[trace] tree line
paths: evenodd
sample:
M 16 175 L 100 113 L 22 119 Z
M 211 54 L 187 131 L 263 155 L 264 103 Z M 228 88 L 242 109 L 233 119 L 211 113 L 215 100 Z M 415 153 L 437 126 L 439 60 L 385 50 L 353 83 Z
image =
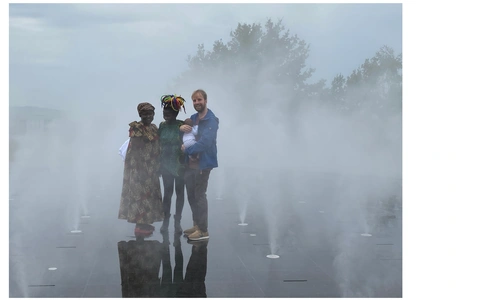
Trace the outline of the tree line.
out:
M 280 20 L 275 23 L 269 18 L 263 26 L 257 23 L 249 24 L 239 24 L 230 34 L 230 41 L 225 42 L 221 39 L 214 42 L 211 50 L 206 50 L 204 44 L 199 44 L 196 54 L 187 58 L 188 69 L 175 79 L 174 87 L 191 82 L 198 82 L 203 79 L 215 82 L 233 94 L 248 96 L 242 98 L 246 105 L 254 105 L 253 101 L 271 101 L 280 94 L 286 99 L 285 112 L 297 111 L 301 107 L 300 103 L 318 107 L 327 107 L 345 114 L 362 114 L 382 118 L 400 114 L 402 110 L 402 54 L 396 55 L 393 49 L 387 46 L 381 47 L 371 58 L 367 58 L 359 67 L 346 76 L 339 74 L 332 79 L 329 87 L 324 79 L 309 84 L 308 82 L 316 70 L 305 65 L 310 52 L 309 45 L 295 34 L 291 34 L 285 27 Z M 278 95 L 272 95 L 272 89 L 278 91 Z M 264 89 L 267 82 L 271 89 Z

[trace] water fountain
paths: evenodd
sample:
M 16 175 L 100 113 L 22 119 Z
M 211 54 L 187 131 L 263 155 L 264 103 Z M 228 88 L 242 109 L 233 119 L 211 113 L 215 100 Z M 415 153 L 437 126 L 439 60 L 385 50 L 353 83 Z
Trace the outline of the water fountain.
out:
M 252 194 L 252 190 L 249 186 L 248 188 L 251 178 L 249 178 L 249 174 L 248 170 L 238 168 L 236 171 L 234 180 L 231 185 L 235 188 L 231 189 L 232 196 L 235 200 L 238 208 L 239 216 L 239 222 L 240 220 L 239 226 L 247 226 L 246 219 L 248 209 L 248 205 Z
M 215 187 L 214 191 L 216 195 L 215 200 L 220 201 L 224 200 L 225 188 L 225 178 L 226 174 L 225 169 L 224 167 L 220 167 L 214 172 L 216 173 L 213 173 L 215 177 L 214 178 L 215 185 L 213 186 Z
M 279 246 L 278 248 L 279 228 L 279 219 L 281 216 L 281 205 L 279 205 L 279 201 L 282 196 L 278 187 L 282 183 L 279 174 L 272 174 L 276 171 L 273 171 L 270 176 L 267 176 L 268 180 L 268 183 L 264 181 L 263 185 L 271 187 L 267 189 L 260 189 L 258 194 L 263 205 L 263 209 L 265 218 L 268 235 L 268 239 L 270 251 L 266 258 L 279 258 L 278 254 Z M 274 180 L 278 178 L 277 175 L 279 180 Z
M 100 195 L 92 193 L 92 187 L 94 183 L 93 179 L 95 175 L 95 169 L 96 165 L 95 161 L 96 157 L 95 149 L 89 145 L 92 140 L 90 134 L 94 131 L 92 127 L 93 125 L 88 122 L 83 122 L 80 120 L 75 120 L 72 126 L 74 127 L 75 137 L 71 142 L 68 148 L 69 152 L 67 157 L 72 175 L 69 179 L 69 183 L 72 187 L 71 192 L 68 193 L 71 203 L 73 212 L 70 220 L 73 221 L 73 229 L 70 233 L 81 233 L 80 226 L 81 222 L 90 218 L 88 207 L 88 199 L 95 195 L 96 198 L 100 198 Z M 99 202 L 99 199 L 94 200 Z
M 249 199 L 244 199 L 244 201 L 240 201 L 239 207 L 239 211 L 240 223 L 237 225 L 242 226 L 247 226 L 248 224 L 249 223 L 245 223 L 246 216 L 247 212 L 248 202 L 247 200 Z

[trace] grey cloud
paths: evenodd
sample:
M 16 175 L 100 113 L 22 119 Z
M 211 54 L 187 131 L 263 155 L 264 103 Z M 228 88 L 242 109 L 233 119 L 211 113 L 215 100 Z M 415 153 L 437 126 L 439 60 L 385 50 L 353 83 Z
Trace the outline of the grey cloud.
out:
M 15 17 L 28 17 L 42 20 L 51 26 L 66 27 L 79 27 L 83 25 L 114 23 L 122 23 L 135 20 L 134 15 L 128 15 L 102 14 L 94 13 L 94 10 L 87 10 L 77 9 L 83 7 L 70 4 L 10 4 L 10 18 Z
M 65 106 L 70 105 L 59 100 L 67 93 L 74 103 L 81 103 L 100 95 L 105 98 L 134 97 L 136 93 L 142 93 L 141 97 L 153 95 L 163 89 L 166 83 L 186 69 L 186 59 L 188 55 L 195 55 L 198 44 L 205 44 L 206 50 L 210 50 L 214 41 L 222 39 L 226 42 L 230 39 L 229 34 L 240 23 L 263 23 L 269 18 L 275 21 L 281 18 L 291 34 L 296 34 L 310 44 L 310 55 L 306 65 L 316 69 L 312 79 L 332 79 L 338 72 L 347 75 L 367 58 L 371 57 L 384 44 L 393 47 L 397 53 L 401 52 L 401 4 L 191 4 L 10 4 L 10 24 L 23 19 L 39 21 L 27 23 L 33 31 L 16 26 L 10 27 L 10 82 L 11 102 L 28 101 L 42 102 L 49 105 L 56 101 Z

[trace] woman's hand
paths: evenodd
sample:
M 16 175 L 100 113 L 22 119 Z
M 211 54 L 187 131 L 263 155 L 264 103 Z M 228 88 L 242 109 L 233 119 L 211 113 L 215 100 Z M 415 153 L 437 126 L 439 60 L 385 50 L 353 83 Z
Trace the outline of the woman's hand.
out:
M 182 144 L 181 149 L 182 152 L 185 152 L 185 148 L 184 144 Z M 187 126 L 189 125 L 184 125 Z
M 186 124 L 180 126 L 180 131 L 185 132 L 183 133 L 188 133 L 192 131 L 192 127 L 188 125 L 184 125 Z

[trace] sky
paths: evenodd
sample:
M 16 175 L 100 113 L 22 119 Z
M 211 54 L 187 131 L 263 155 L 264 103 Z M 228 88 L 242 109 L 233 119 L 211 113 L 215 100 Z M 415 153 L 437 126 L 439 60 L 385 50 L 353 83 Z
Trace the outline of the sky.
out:
M 475 43 L 478 25 L 477 11 L 465 1 L 435 3 L 435 8 L 427 1 L 404 1 L 402 5 L 355 5 L 356 9 L 346 4 L 318 5 L 316 10 L 309 7 L 292 9 L 287 6 L 256 5 L 254 10 L 236 6 L 234 10 L 211 5 L 209 9 L 182 5 L 170 10 L 147 7 L 92 5 L 54 5 L 42 10 L 37 4 L 14 7 L 2 2 L 2 90 L 4 94 L 3 125 L 4 133 L 8 134 L 8 105 L 27 105 L 82 110 L 115 107 L 117 99 L 130 99 L 134 102 L 157 101 L 166 82 L 186 69 L 186 56 L 195 54 L 198 44 L 204 43 L 207 51 L 217 39 L 229 40 L 229 33 L 240 22 L 264 22 L 267 17 L 282 18 L 286 27 L 310 44 L 309 67 L 317 68 L 314 77 L 330 80 L 337 72 L 347 75 L 385 44 L 403 54 L 404 66 L 403 180 L 405 205 L 404 240 L 404 297 L 418 299 L 433 298 L 462 299 L 475 294 L 476 278 L 470 266 L 478 262 L 478 245 L 471 242 L 478 224 L 478 174 L 480 149 L 478 145 L 478 77 L 474 73 L 478 65 L 479 46 Z M 8 229 L 8 218 L 4 218 L 4 231 Z M 8 165 L 8 156 L 5 152 L 3 166 Z M 3 176 L 9 176 L 5 167 Z
M 88 103 L 105 108 L 116 103 L 115 99 L 128 97 L 153 101 L 166 92 L 165 85 L 187 68 L 187 56 L 196 54 L 197 46 L 204 43 L 206 50 L 211 50 L 214 42 L 221 39 L 227 43 L 230 39 L 229 33 L 240 23 L 265 23 L 269 17 L 274 21 L 282 19 L 286 28 L 310 45 L 310 55 L 306 62 L 307 67 L 316 69 L 310 80 L 326 79 L 329 84 L 335 75 L 340 73 L 347 76 L 367 59 L 373 57 L 383 44 L 392 47 L 397 55 L 402 52 L 402 4 L 329 4 L 315 3 L 297 4 L 279 3 L 222 4 L 218 3 L 208 4 L 195 3 L 185 4 L 160 3 L 138 4 L 54 4 L 10 4 L 9 27 L 10 105 L 30 105 L 66 109 L 83 109 Z

